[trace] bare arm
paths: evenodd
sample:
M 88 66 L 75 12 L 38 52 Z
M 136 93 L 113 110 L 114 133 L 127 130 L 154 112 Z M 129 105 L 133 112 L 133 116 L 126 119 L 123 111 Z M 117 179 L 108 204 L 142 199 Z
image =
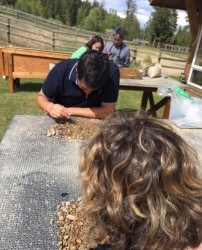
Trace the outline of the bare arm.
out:
M 37 103 L 42 110 L 47 113 L 52 117 L 55 118 L 66 118 L 71 115 L 72 116 L 79 116 L 91 118 L 97 118 L 101 119 L 111 114 L 115 109 L 115 104 L 103 103 L 101 103 L 101 107 L 94 107 L 90 108 L 86 107 L 72 107 L 66 108 L 60 104 L 56 104 L 52 103 L 50 99 L 44 95 L 42 91 L 40 91 L 37 96 Z
M 65 107 L 59 104 L 56 104 L 52 103 L 50 99 L 43 94 L 42 90 L 41 89 L 37 96 L 37 100 L 36 100 L 38 105 L 44 112 L 49 114 L 51 117 L 56 118 L 67 118 L 70 114 L 66 113 L 68 112 L 65 108 Z
M 72 107 L 66 108 L 66 112 L 71 115 L 74 116 L 79 116 L 91 118 L 96 118 L 100 119 L 104 118 L 114 112 L 115 108 L 115 104 L 103 103 L 101 103 L 101 107 L 92 107 L 88 108 L 76 107 Z

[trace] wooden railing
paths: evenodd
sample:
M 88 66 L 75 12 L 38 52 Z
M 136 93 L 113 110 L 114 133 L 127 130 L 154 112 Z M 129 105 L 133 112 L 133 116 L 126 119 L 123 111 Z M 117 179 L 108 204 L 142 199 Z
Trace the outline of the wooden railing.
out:
M 161 48 L 159 52 L 158 61 L 161 65 L 163 67 L 167 68 L 180 69 L 184 70 L 187 60 L 188 52 L 181 51 L 176 50 L 172 50 L 169 48 Z M 173 65 L 172 66 L 172 62 L 179 62 L 179 66 Z M 164 63 L 165 60 L 170 63 L 163 64 L 166 63 L 165 62 Z M 180 59 L 179 55 L 183 56 Z M 169 55 L 170 53 L 170 57 Z M 163 63 L 162 62 L 163 59 Z M 173 58 L 174 57 L 176 58 Z
M 43 28 L 51 30 L 60 31 L 68 31 L 73 33 L 74 34 L 80 34 L 88 36 L 92 36 L 95 32 L 87 31 L 69 26 L 61 24 L 60 23 L 48 20 L 47 19 L 36 16 L 17 10 L 9 8 L 2 6 L 0 6 L 0 15 L 8 18 L 12 18 L 20 22 L 30 23 L 30 24 L 35 26 L 36 27 Z
M 56 22 L 48 21 L 48 20 L 19 11 L 4 7 L 0 6 L 0 39 L 8 43 L 9 44 L 13 44 L 18 46 L 29 47 L 61 51 L 73 51 L 78 48 L 82 45 L 86 43 L 92 36 L 96 34 L 101 36 L 106 44 L 111 39 L 111 35 L 107 35 L 102 33 L 87 31 L 65 25 L 59 24 Z M 128 46 L 133 50 L 135 50 L 136 46 L 134 42 L 129 41 L 125 41 Z M 131 56 L 133 58 L 133 52 Z

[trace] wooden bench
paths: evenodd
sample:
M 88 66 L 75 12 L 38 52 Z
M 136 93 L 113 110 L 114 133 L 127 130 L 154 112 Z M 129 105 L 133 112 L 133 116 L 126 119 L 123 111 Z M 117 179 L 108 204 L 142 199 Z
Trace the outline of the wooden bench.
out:
M 19 78 L 46 78 L 49 71 L 49 64 L 55 64 L 61 61 L 71 57 L 71 53 L 65 53 L 49 51 L 30 49 L 19 48 L 11 47 L 4 47 L 6 48 L 1 48 L 0 53 L 0 66 L 3 65 L 2 70 L 1 68 L 0 74 L 8 77 L 9 89 L 9 93 L 13 93 L 16 85 L 17 87 L 20 83 Z

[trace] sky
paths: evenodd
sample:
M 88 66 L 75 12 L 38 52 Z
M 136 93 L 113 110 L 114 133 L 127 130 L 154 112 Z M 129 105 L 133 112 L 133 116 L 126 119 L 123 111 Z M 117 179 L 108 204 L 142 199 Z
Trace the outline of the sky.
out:
M 137 18 L 140 23 L 141 27 L 145 27 L 144 26 L 149 19 L 150 15 L 154 10 L 153 7 L 151 7 L 148 0 L 136 0 L 137 10 L 136 14 Z M 124 0 L 104 0 L 104 4 L 105 9 L 108 11 L 110 11 L 110 9 L 116 10 L 118 15 L 122 17 L 124 17 L 124 10 L 126 9 L 126 5 Z M 178 25 L 183 26 L 187 25 L 185 18 L 187 14 L 187 12 L 178 10 Z M 94 1 L 92 0 L 88 0 L 92 3 Z M 96 0 L 99 2 L 103 1 L 103 0 Z

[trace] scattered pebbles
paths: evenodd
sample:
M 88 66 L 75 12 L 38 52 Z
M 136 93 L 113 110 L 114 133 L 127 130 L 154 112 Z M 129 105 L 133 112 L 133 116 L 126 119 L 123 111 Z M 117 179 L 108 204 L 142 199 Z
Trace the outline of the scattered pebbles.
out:
M 76 199 L 78 200 L 71 200 L 66 202 L 62 202 L 57 208 L 58 225 L 59 229 L 58 234 L 58 250 L 87 250 L 91 248 L 95 248 L 97 246 L 97 242 L 95 240 L 96 234 L 96 230 L 90 231 L 89 229 L 91 225 L 90 221 L 85 217 L 82 206 L 83 206 L 83 202 L 81 198 Z M 110 240 L 107 238 L 102 243 L 106 243 Z
M 84 140 L 88 139 L 98 130 L 99 126 L 98 126 L 101 121 L 102 120 L 94 119 L 75 118 L 71 118 L 62 123 L 58 123 L 51 125 L 51 126 L 45 134 L 48 138 L 53 136 L 57 138 L 64 138 L 71 142 L 72 140 L 76 139 L 80 140 Z
M 96 229 L 91 232 L 89 229 L 91 228 L 91 224 L 89 220 L 85 216 L 83 210 L 83 202 L 81 197 L 76 200 L 72 200 L 60 203 L 57 208 L 58 239 L 58 250 L 88 250 L 97 246 L 97 243 L 95 239 L 97 235 L 96 233 Z M 74 117 L 74 118 L 51 125 L 49 129 L 45 134 L 47 137 L 64 138 L 70 142 L 75 139 L 80 140 L 86 140 L 90 138 L 94 134 L 99 130 L 99 124 L 103 121 L 96 119 L 92 119 L 78 118 Z M 100 242 L 101 244 L 110 241 L 106 238 L 104 242 Z M 52 221 L 49 223 L 53 223 Z

